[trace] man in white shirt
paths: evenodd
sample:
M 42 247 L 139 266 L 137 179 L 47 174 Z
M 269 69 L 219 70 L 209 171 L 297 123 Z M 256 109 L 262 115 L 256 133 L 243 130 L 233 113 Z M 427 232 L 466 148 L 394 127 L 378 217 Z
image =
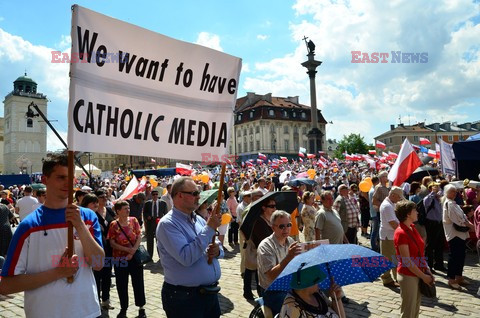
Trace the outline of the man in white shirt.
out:
M 34 208 L 38 205 L 38 200 L 32 196 L 32 194 L 33 190 L 31 186 L 26 186 L 24 190 L 24 197 L 18 200 L 15 208 L 15 212 L 19 215 L 21 221 L 28 215 L 36 209 Z
M 397 264 L 395 247 L 393 242 L 395 229 L 398 227 L 399 223 L 395 213 L 395 203 L 403 199 L 403 190 L 399 187 L 395 186 L 391 188 L 388 196 L 383 201 L 380 206 L 380 247 L 381 253 L 396 265 Z M 397 276 L 396 267 L 392 268 L 380 276 L 385 287 L 398 287 L 400 286 L 397 281 Z

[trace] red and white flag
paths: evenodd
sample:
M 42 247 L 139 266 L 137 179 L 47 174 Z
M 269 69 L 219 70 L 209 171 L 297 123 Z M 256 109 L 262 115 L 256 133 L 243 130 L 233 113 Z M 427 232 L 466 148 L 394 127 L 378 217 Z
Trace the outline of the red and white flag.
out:
M 430 145 L 431 143 L 429 139 L 420 137 L 419 140 L 420 145 Z
M 118 200 L 125 200 L 130 199 L 134 195 L 139 192 L 139 186 L 140 184 L 135 176 L 132 177 L 132 178 L 125 189 L 123 193 Z
M 377 140 L 376 143 L 376 148 L 382 149 L 386 149 L 386 147 L 385 143 L 382 142 Z
M 388 154 L 388 158 L 393 160 L 394 159 L 398 158 L 398 155 L 396 153 L 392 152 L 389 151 Z
M 253 167 L 253 163 L 252 163 L 249 161 L 247 161 L 246 164 L 246 166 L 251 167 Z
M 392 182 L 394 186 L 400 186 L 416 169 L 422 165 L 422 163 L 408 139 L 405 139 L 403 143 L 398 156 L 388 175 L 388 179 Z
M 301 152 L 298 153 L 299 157 L 305 158 L 304 157 L 306 156 Z M 302 162 L 303 162 L 303 161 L 302 160 Z
M 318 167 L 320 167 L 326 169 L 327 167 L 327 166 L 322 160 L 318 160 L 317 163 Z
M 376 154 L 376 150 L 370 150 L 367 152 L 371 155 L 375 155 Z
M 267 160 L 267 156 L 261 153 L 258 153 L 258 158 L 262 160 Z
M 310 159 L 311 159 L 315 158 L 315 154 L 307 154 L 307 158 Z
M 152 158 L 151 157 L 151 162 L 154 163 L 156 163 L 156 160 Z
M 176 163 L 176 173 L 182 175 L 188 175 L 188 176 L 192 174 L 193 170 L 191 166 L 189 165 L 182 164 L 180 163 Z
M 303 159 L 301 158 L 299 158 L 299 162 L 302 162 L 303 164 Z
M 288 159 L 289 158 L 280 156 L 280 160 L 284 162 L 284 163 L 288 163 Z
M 264 163 L 264 161 L 260 159 L 258 159 L 256 160 L 257 164 L 259 164 L 260 165 Z

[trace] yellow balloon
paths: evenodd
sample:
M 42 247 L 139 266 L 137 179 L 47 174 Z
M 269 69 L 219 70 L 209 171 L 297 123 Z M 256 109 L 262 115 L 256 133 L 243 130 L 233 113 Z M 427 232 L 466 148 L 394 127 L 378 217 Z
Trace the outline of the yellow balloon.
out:
M 366 177 L 364 180 L 364 181 L 371 182 L 371 177 Z
M 338 168 L 335 167 L 333 170 L 335 173 L 338 172 Z
M 152 178 L 151 177 L 149 181 L 152 186 L 152 188 L 156 188 L 158 186 L 158 182 L 154 179 Z
M 368 180 L 367 178 L 363 181 L 367 182 L 370 188 L 373 186 L 373 183 L 370 177 Z
M 242 178 L 246 176 L 244 175 L 246 174 L 242 173 L 240 174 L 240 178 Z
M 210 180 L 208 175 L 202 175 L 201 174 L 200 179 L 203 183 L 207 184 L 209 181 Z
M 230 222 L 232 218 L 232 216 L 230 214 L 226 213 L 222 215 L 221 221 L 221 225 L 224 225 L 230 223 Z
M 163 191 L 162 195 L 165 195 L 167 192 L 167 188 L 164 188 Z
M 368 192 L 370 190 L 371 186 L 371 184 L 369 184 L 369 183 L 365 181 L 361 181 L 359 185 L 359 187 L 360 191 L 364 192 Z

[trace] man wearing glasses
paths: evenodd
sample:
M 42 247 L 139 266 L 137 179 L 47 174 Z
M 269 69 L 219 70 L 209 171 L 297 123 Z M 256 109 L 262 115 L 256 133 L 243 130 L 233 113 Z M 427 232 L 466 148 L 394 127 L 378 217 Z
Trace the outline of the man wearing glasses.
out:
M 173 201 L 173 207 L 160 221 L 156 231 L 157 243 L 161 261 L 164 271 L 164 282 L 162 290 L 162 298 L 163 308 L 168 318 L 177 317 L 219 317 L 221 313 L 218 297 L 219 288 L 217 284 L 221 274 L 218 258 L 223 257 L 223 250 L 218 241 L 211 243 L 217 228 L 221 223 L 221 213 L 213 213 L 207 221 L 200 217 L 196 217 L 194 212 L 199 206 L 200 193 L 194 181 L 189 177 L 181 177 L 173 182 L 171 193 Z M 207 263 L 210 256 L 212 260 L 211 264 Z
M 290 216 L 287 212 L 280 210 L 276 210 L 271 216 L 270 221 L 273 230 L 272 234 L 261 241 L 257 251 L 257 258 L 259 282 L 262 289 L 266 290 L 269 286 L 295 256 L 301 253 L 301 245 L 296 242 L 290 237 L 290 233 L 292 225 Z M 287 292 L 281 291 L 264 291 L 263 296 L 264 304 L 271 309 L 273 316 L 279 313 Z

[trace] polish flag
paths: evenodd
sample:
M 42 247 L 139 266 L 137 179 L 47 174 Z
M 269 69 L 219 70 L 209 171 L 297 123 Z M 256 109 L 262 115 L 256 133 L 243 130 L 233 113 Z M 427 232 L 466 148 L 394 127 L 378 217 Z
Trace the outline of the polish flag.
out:
M 299 151 L 298 156 L 304 158 L 305 156 L 301 151 L 300 153 Z M 302 160 L 302 162 L 303 162 L 303 161 Z
M 281 159 L 284 163 L 288 163 L 288 158 L 286 157 L 281 157 L 280 155 L 280 161 Z
M 408 139 L 405 139 L 403 143 L 398 156 L 388 175 L 388 179 L 393 182 L 393 186 L 400 186 L 416 169 L 422 165 L 422 163 Z
M 252 163 L 249 161 L 247 161 L 246 164 L 246 166 L 251 167 L 253 167 L 253 163 Z
M 182 175 L 188 175 L 188 176 L 192 174 L 193 172 L 193 170 L 190 165 L 180 164 L 182 163 L 176 163 L 176 173 Z
M 265 162 L 263 160 L 259 159 L 256 160 L 257 164 L 262 164 Z
M 315 154 L 307 154 L 307 158 L 310 159 L 311 159 L 315 158 Z
M 386 147 L 385 143 L 381 142 L 377 140 L 376 143 L 376 148 L 382 149 L 386 149 Z
M 267 156 L 261 153 L 258 153 L 258 158 L 262 160 L 266 160 L 267 158 Z
M 431 144 L 430 140 L 429 140 L 426 138 L 424 138 L 420 137 L 419 140 L 420 145 L 429 145 Z
M 302 162 L 303 164 L 303 159 L 301 158 L 299 158 L 299 162 Z M 303 154 L 302 153 L 302 155 L 303 155 Z
M 318 159 L 317 165 L 322 168 L 325 169 L 327 168 L 327 166 L 323 161 L 319 160 Z
M 376 150 L 370 150 L 367 152 L 371 155 L 375 155 L 376 154 Z
M 132 177 L 132 178 L 125 189 L 123 193 L 118 200 L 126 200 L 133 197 L 133 195 L 134 195 L 139 192 L 139 186 L 140 184 L 135 176 Z
M 429 149 L 427 154 L 429 155 L 427 156 L 431 156 L 430 157 L 439 159 L 440 157 L 440 152 L 437 151 L 432 149 Z
M 389 151 L 388 156 L 390 159 L 394 159 L 398 158 L 398 155 L 396 153 L 392 152 Z

